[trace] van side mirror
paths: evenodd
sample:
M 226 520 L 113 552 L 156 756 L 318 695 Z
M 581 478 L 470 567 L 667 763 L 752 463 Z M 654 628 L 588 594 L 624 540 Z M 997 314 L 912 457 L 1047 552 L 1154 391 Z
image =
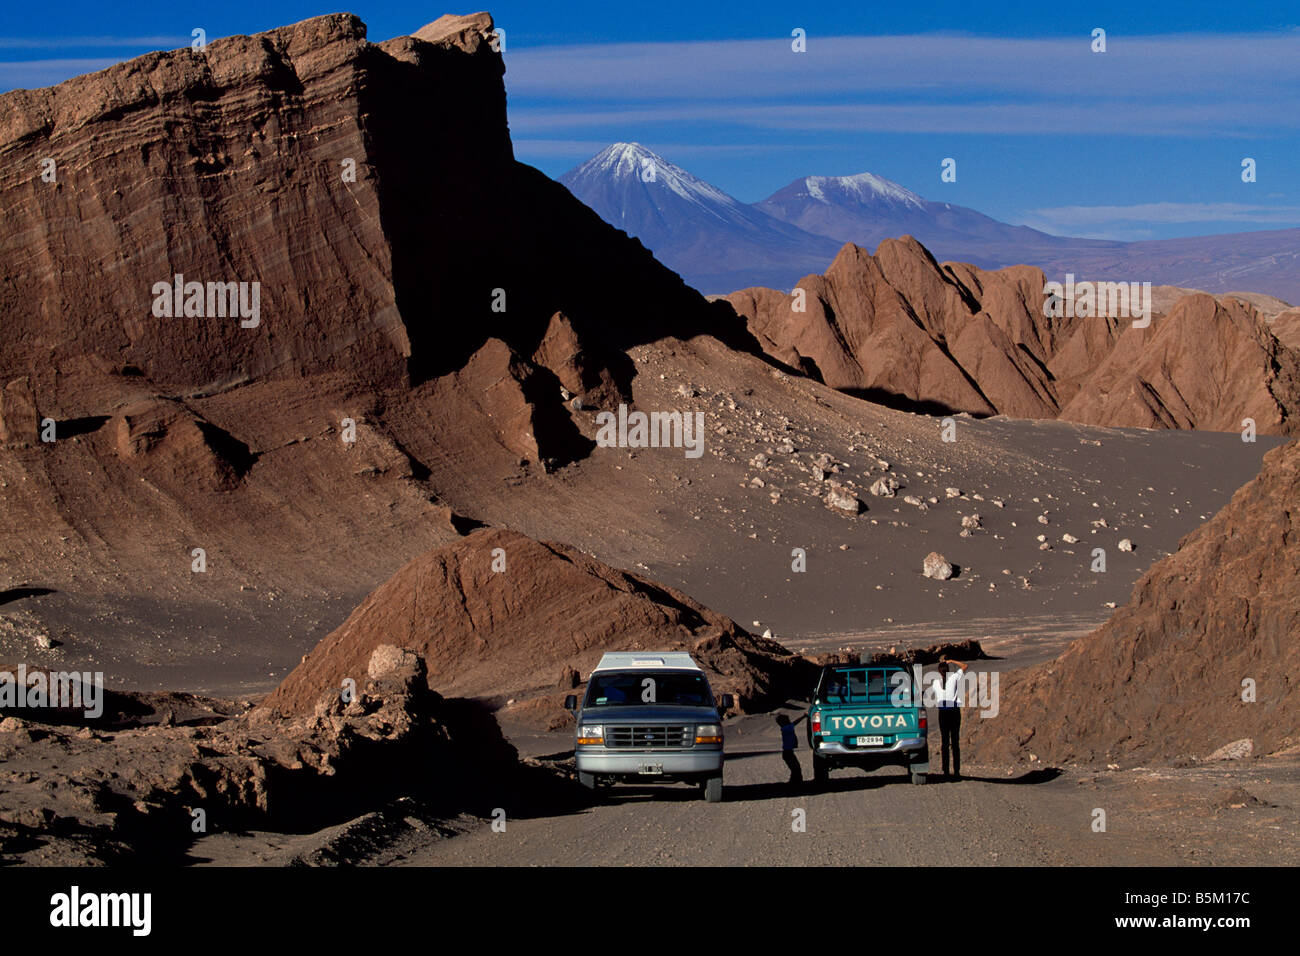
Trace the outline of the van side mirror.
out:
M 732 694 L 722 694 L 719 707 L 720 711 L 727 711 L 732 709 L 735 705 L 735 700 Z
M 577 697 L 571 694 L 566 696 L 564 703 L 565 710 L 574 711 L 577 709 Z

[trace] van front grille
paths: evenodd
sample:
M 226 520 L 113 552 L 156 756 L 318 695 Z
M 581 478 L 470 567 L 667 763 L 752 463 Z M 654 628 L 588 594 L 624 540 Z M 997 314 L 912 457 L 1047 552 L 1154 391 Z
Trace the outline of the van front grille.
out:
M 657 749 L 690 747 L 693 743 L 693 734 L 691 726 L 675 725 L 611 725 L 607 724 L 605 728 L 605 747 L 610 748 L 639 749 Z

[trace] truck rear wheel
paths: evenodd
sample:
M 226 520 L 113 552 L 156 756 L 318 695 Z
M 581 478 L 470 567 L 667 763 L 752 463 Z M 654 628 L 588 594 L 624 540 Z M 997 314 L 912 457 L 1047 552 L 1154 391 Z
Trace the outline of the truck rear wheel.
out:
M 720 775 L 708 777 L 704 787 L 704 793 L 706 801 L 712 803 L 716 803 L 722 801 L 723 783 L 723 777 Z
M 829 775 L 829 767 L 826 761 L 814 754 L 812 761 L 813 767 L 813 777 L 814 781 L 819 787 L 823 786 L 827 783 Z

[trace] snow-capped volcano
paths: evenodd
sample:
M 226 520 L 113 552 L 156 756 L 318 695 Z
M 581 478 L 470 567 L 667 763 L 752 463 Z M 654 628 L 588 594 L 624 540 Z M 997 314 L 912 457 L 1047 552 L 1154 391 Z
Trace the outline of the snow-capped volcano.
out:
M 679 198 L 694 204 L 704 211 L 725 220 L 739 212 L 744 205 L 722 191 L 637 143 L 615 143 L 563 177 L 561 181 L 572 190 L 572 182 L 605 183 L 616 182 L 638 182 L 647 187 L 659 186 Z M 645 188 L 645 195 L 653 199 L 656 191 L 652 188 Z
M 762 202 L 745 204 L 638 143 L 615 143 L 564 175 L 560 180 L 577 197 L 608 222 L 639 238 L 657 257 L 703 293 L 723 293 L 754 284 L 788 289 L 806 274 L 823 272 L 846 240 L 872 250 L 884 238 L 913 234 L 937 255 L 993 268 L 1024 260 L 1032 253 L 1046 254 L 1074 242 L 997 221 L 965 207 L 929 201 L 897 183 L 869 172 L 846 176 L 808 176 L 797 179 Z
M 862 203 L 879 202 L 890 203 L 922 209 L 926 203 L 923 198 L 898 184 L 868 172 L 864 172 L 856 175 L 839 177 L 809 176 L 788 186 L 782 193 L 792 189 L 797 196 L 802 183 L 802 193 L 816 201 L 829 204 L 848 202 Z
M 928 245 L 955 233 L 987 236 L 990 230 L 1014 229 L 970 209 L 945 203 L 931 202 L 895 182 L 868 172 L 847 176 L 809 176 L 797 179 L 756 205 L 774 217 L 814 233 L 838 238 L 849 237 L 860 244 L 912 233 Z
M 790 286 L 805 275 L 823 270 L 841 245 L 828 237 L 811 235 L 733 197 L 637 143 L 615 143 L 562 176 L 560 181 L 578 198 L 608 222 L 641 240 L 659 259 L 704 293 L 721 293 L 756 282 Z

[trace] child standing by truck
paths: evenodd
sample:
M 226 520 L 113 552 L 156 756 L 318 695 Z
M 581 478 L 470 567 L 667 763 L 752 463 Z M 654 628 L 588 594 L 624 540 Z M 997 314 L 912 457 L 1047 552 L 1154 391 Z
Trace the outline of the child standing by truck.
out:
M 782 753 L 783 759 L 790 772 L 789 784 L 793 786 L 802 785 L 803 781 L 801 766 L 794 752 L 797 747 L 797 738 L 794 727 L 807 718 L 807 713 L 792 722 L 786 714 L 777 714 L 776 720 L 782 734 Z

